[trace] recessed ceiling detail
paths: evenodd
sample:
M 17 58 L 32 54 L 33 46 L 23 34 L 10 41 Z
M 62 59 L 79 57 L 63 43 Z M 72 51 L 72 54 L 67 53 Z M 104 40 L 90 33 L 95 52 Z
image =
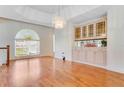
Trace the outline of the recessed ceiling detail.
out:
M 11 6 L 7 5 L 4 5 L 0 6 L 0 17 L 6 17 L 4 18 L 14 19 L 19 21 L 23 21 L 25 22 L 37 24 L 47 26 L 52 27 L 52 19 L 56 14 L 58 11 L 58 6 L 56 5 L 15 5 Z M 63 16 L 65 19 L 70 21 L 70 20 L 74 22 L 77 22 L 76 19 L 77 16 L 77 20 L 80 20 L 78 16 L 80 15 L 84 15 L 86 13 L 90 11 L 91 13 L 92 11 L 92 10 L 102 7 L 98 5 L 78 5 L 80 6 L 76 5 L 63 5 L 65 6 L 60 6 L 62 7 L 61 16 Z M 102 6 L 105 7 L 107 6 Z M 91 14 L 90 16 L 92 16 Z

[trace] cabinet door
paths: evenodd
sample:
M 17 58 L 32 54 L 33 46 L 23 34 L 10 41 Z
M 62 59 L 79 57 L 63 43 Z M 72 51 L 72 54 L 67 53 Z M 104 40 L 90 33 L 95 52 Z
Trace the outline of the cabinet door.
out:
M 88 26 L 88 37 L 93 37 L 94 27 L 94 26 L 95 25 L 91 24 L 89 25 Z
M 82 29 L 82 36 L 83 38 L 87 37 L 87 26 L 83 26 Z
M 106 34 L 106 23 L 107 22 L 104 21 L 96 23 L 96 36 L 102 36 Z
M 95 59 L 95 63 L 96 65 L 105 66 L 106 64 L 106 56 L 105 52 L 101 51 L 96 51 Z
M 76 28 L 75 29 L 75 39 L 80 39 L 81 37 L 81 29 L 82 28 L 78 27 Z
M 80 61 L 84 63 L 85 61 L 86 63 L 86 56 L 85 49 L 81 49 L 80 56 Z
M 88 49 L 90 50 L 87 50 L 87 62 L 91 64 L 93 64 L 94 60 L 94 53 L 92 49 Z
M 72 55 L 72 60 L 76 62 L 78 62 L 80 59 L 80 51 L 78 49 L 74 49 L 76 50 L 73 50 Z

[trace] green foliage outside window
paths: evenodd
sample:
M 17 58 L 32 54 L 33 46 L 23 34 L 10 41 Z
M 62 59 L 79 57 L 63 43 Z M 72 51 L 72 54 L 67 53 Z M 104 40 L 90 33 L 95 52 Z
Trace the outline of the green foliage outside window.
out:
M 33 40 L 33 37 L 29 35 L 25 35 L 27 36 L 24 36 L 25 40 Z

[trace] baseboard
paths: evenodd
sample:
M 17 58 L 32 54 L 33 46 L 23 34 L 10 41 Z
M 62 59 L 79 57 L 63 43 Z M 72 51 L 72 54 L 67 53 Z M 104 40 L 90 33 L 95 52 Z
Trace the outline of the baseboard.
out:
M 105 69 L 109 71 L 116 72 L 117 73 L 124 74 L 124 72 L 122 70 L 118 70 L 114 68 L 111 68 L 106 66 L 102 66 L 98 65 L 85 62 L 81 62 L 76 60 L 72 62 L 76 62 L 89 65 L 101 68 Z
M 93 66 L 105 69 L 107 68 L 104 66 L 93 64 L 85 62 L 79 61 L 74 60 L 73 62 L 76 62 L 84 64 Z
M 53 56 L 45 55 L 46 56 L 42 56 L 38 55 L 40 56 L 34 56 L 26 57 L 22 57 L 18 58 L 20 57 L 16 58 L 10 59 L 10 61 L 14 61 L 18 60 L 29 59 L 37 58 L 44 57 L 49 57 L 53 58 Z
M 124 74 L 124 71 L 122 70 L 121 70 L 114 68 L 110 67 L 106 67 L 106 69 L 110 71 L 115 72 L 122 74 Z
M 89 65 L 101 68 L 106 69 L 106 68 L 107 67 L 103 66 L 98 65 L 85 62 L 74 60 L 75 61 L 69 60 L 67 59 L 66 61 L 78 63 Z M 56 59 L 63 60 L 60 58 L 55 57 L 55 59 Z

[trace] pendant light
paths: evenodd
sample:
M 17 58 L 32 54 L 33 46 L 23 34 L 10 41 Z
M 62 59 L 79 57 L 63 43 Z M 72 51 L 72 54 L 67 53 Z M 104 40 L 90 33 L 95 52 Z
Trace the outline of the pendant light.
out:
M 65 20 L 64 19 L 61 15 L 61 6 L 59 4 L 58 9 L 58 13 L 56 14 L 59 14 L 55 16 L 53 20 L 53 25 L 55 29 L 62 29 L 63 28 L 65 24 Z

